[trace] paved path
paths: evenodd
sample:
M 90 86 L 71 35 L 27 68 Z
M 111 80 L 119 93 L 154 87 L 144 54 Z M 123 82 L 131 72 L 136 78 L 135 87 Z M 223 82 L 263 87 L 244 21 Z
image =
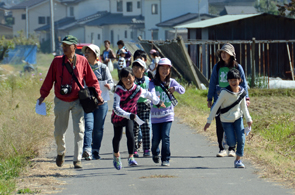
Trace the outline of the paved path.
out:
M 83 169 L 77 170 L 71 169 L 76 172 L 76 177 L 67 178 L 63 178 L 68 184 L 62 187 L 66 188 L 60 193 L 64 195 L 99 194 L 105 195 L 120 194 L 133 194 L 137 195 L 154 194 L 172 194 L 229 195 L 274 195 L 289 194 L 293 191 L 259 178 L 254 172 L 255 170 L 251 165 L 249 161 L 244 161 L 246 169 L 237 169 L 233 168 L 233 164 L 234 158 L 230 157 L 219 158 L 215 157 L 217 150 L 217 146 L 212 146 L 204 136 L 197 134 L 187 126 L 179 123 L 177 119 L 173 123 L 171 131 L 171 151 L 172 155 L 170 163 L 171 167 L 162 167 L 158 164 L 153 163 L 152 158 L 142 158 L 142 152 L 137 160 L 139 165 L 136 167 L 128 167 L 127 160 L 127 150 L 126 137 L 124 134 L 120 144 L 121 155 L 123 158 L 123 169 L 119 171 L 114 168 L 112 162 L 112 146 L 113 128 L 110 121 L 112 102 L 109 102 L 109 110 L 106 121 L 103 142 L 102 140 L 101 154 L 102 160 L 82 161 Z M 72 164 L 73 154 L 73 140 L 72 125 L 70 124 L 66 139 L 67 146 L 66 163 Z M 157 175 L 166 176 L 170 176 L 170 178 L 150 178 Z M 56 156 L 55 151 L 52 151 L 51 157 Z

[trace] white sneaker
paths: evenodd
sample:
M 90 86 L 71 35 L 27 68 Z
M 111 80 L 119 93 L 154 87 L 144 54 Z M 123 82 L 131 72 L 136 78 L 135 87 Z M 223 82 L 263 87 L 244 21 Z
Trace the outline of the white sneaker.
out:
M 230 157 L 235 157 L 236 155 L 236 154 L 233 150 L 229 150 L 228 155 Z
M 219 157 L 223 157 L 227 156 L 227 152 L 224 150 L 220 150 L 218 154 L 215 156 Z

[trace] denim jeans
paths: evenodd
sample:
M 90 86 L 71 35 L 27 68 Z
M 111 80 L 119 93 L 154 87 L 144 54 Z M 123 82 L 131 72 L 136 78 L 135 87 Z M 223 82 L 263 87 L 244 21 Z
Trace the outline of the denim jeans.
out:
M 84 144 L 83 151 L 86 151 L 91 154 L 93 151 L 97 151 L 99 154 L 100 146 L 101 148 L 101 143 L 103 136 L 104 124 L 105 120 L 108 110 L 108 104 L 106 101 L 105 103 L 99 106 L 98 107 L 94 112 L 90 113 L 85 113 L 84 117 L 85 121 L 85 127 Z M 92 148 L 91 146 L 92 143 Z
M 236 155 L 240 156 L 242 157 L 244 153 L 245 137 L 243 121 L 243 119 L 241 118 L 232 123 L 228 123 L 222 122 L 222 124 L 224 131 L 226 135 L 226 139 L 229 146 L 230 147 L 234 147 L 236 144 L 237 142 L 237 148 Z
M 161 159 L 163 161 L 169 161 L 170 159 L 170 131 L 172 123 L 172 121 L 168 122 L 160 123 L 156 123 L 152 124 L 152 130 L 153 134 L 152 139 L 152 155 L 155 156 L 159 156 L 160 152 L 159 145 L 161 140 L 162 140 Z

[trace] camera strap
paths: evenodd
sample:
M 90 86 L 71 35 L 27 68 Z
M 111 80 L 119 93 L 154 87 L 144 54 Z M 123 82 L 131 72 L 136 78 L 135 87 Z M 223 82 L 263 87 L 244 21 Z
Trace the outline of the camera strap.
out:
M 65 54 L 62 59 L 62 65 L 66 67 L 68 71 L 72 76 L 72 77 L 78 85 L 81 91 L 82 88 L 83 90 L 83 88 L 79 82 L 73 71 L 72 67 L 70 66 L 69 62 L 65 63 L 64 60 L 65 62 Z

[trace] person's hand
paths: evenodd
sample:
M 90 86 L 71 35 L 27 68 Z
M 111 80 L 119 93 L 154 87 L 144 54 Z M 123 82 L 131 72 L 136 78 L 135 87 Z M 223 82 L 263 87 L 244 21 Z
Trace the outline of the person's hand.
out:
M 250 104 L 250 100 L 246 100 L 246 105 L 249 106 Z
M 109 84 L 105 84 L 104 86 L 109 90 L 111 89 Z
M 165 105 L 163 101 L 161 105 L 160 106 L 160 107 L 165 108 L 167 107 Z
M 98 105 L 102 105 L 104 102 L 103 98 L 101 96 L 97 96 L 99 97 L 97 98 L 99 102 Z
M 44 100 L 46 98 L 41 97 L 37 100 L 39 100 L 39 105 L 41 105 L 41 104 Z
M 253 122 L 251 121 L 246 123 L 248 124 L 248 127 L 252 127 L 251 126 Z
M 171 87 L 167 90 L 172 94 L 175 92 L 175 87 Z
M 207 101 L 207 105 L 209 109 L 210 108 L 212 107 L 212 101 Z
M 206 125 L 204 127 L 204 131 L 205 131 L 209 128 L 210 124 L 211 123 L 206 123 Z

